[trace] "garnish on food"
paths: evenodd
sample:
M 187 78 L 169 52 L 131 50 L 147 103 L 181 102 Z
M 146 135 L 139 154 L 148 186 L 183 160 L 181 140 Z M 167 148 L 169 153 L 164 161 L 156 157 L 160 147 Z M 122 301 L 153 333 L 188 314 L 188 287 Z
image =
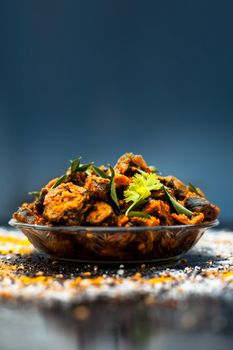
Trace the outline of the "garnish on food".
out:
M 52 188 L 56 188 L 58 186 L 62 183 L 66 181 L 64 180 L 67 180 L 68 176 L 69 175 L 65 174 L 61 176 L 55 183 L 52 187 Z
M 220 209 L 206 199 L 202 191 L 191 184 L 187 185 L 173 176 L 162 176 L 155 166 L 148 166 L 142 156 L 127 153 L 120 157 L 114 166 L 110 165 L 98 167 L 92 162 L 81 164 L 81 157 L 72 160 L 69 168 L 60 177 L 53 179 L 38 192 L 31 192 L 35 197 L 31 203 L 24 203 L 12 216 L 19 221 L 43 225 L 86 226 L 118 226 L 122 227 L 143 226 L 191 224 L 193 225 L 215 220 Z
M 31 191 L 27 193 L 30 195 L 34 195 L 32 196 L 39 197 L 40 196 L 40 192 L 38 191 Z
M 191 217 L 193 213 L 193 212 L 189 210 L 183 206 L 176 200 L 170 195 L 168 188 L 167 189 L 164 185 L 164 190 L 166 193 L 174 208 L 178 214 L 183 214 L 189 217 Z
M 162 185 L 156 175 L 157 174 L 149 173 L 143 173 L 139 174 L 135 174 L 132 178 L 132 181 L 128 187 L 124 192 L 125 200 L 128 204 L 128 202 L 132 202 L 132 203 L 126 212 L 127 216 L 131 210 L 136 207 L 142 204 L 144 204 L 146 199 L 151 195 L 151 191 L 153 190 L 157 190 L 161 189 Z
M 195 193 L 200 196 L 202 196 L 201 190 L 200 189 L 196 187 L 195 187 L 190 181 L 189 186 L 190 191 Z
M 110 173 L 111 171 L 110 184 L 110 195 L 113 201 L 119 209 L 119 204 L 117 196 L 115 184 L 114 180 L 115 176 L 115 172 L 111 165 L 109 165 Z
M 88 170 L 88 168 L 92 166 L 93 162 L 86 164 L 82 164 L 80 163 L 81 159 L 81 157 L 78 158 L 70 161 L 71 165 L 67 170 L 65 174 L 60 177 L 59 178 L 52 187 L 53 188 L 55 188 L 62 183 L 67 181 L 69 178 L 69 176 L 75 173 L 80 172 L 84 172 Z
M 93 165 L 92 164 L 92 168 L 94 172 L 97 176 L 99 176 L 103 178 L 109 178 L 109 177 L 104 171 L 97 167 Z

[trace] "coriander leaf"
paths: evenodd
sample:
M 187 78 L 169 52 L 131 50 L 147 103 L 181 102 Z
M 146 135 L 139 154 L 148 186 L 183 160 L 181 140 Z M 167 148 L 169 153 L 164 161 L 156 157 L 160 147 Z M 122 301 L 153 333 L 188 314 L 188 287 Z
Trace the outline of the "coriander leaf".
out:
M 27 193 L 30 195 L 34 195 L 35 197 L 39 197 L 40 195 L 40 191 L 32 191 Z
M 145 218 L 150 218 L 150 215 L 148 213 L 137 211 L 131 211 L 128 213 L 128 217 L 132 217 L 135 216 Z
M 118 208 L 119 208 L 119 204 L 116 192 L 115 184 L 114 180 L 115 176 L 115 172 L 112 166 L 110 165 L 109 164 L 110 173 L 111 171 L 110 186 L 110 195 L 112 199 Z
M 151 195 L 151 191 L 153 190 L 157 190 L 161 189 L 162 185 L 159 180 L 156 174 L 150 173 L 143 173 L 139 174 L 137 173 L 132 177 L 132 181 L 128 187 L 124 192 L 125 200 L 128 204 L 128 202 L 133 202 L 127 210 L 125 215 L 128 215 L 131 210 L 135 207 L 145 203 L 145 200 Z
M 97 167 L 96 168 L 93 164 L 92 167 L 92 168 L 96 175 L 103 178 L 109 178 L 109 176 L 103 171 Z
M 167 196 L 171 202 L 174 208 L 178 214 L 184 214 L 189 217 L 191 217 L 193 213 L 193 212 L 189 210 L 183 206 L 171 196 L 168 190 L 169 189 L 164 186 L 163 187 L 165 192 Z
M 66 174 L 62 176 L 61 176 L 52 187 L 52 189 L 56 188 L 57 186 L 64 182 L 65 182 L 68 177 L 68 175 Z

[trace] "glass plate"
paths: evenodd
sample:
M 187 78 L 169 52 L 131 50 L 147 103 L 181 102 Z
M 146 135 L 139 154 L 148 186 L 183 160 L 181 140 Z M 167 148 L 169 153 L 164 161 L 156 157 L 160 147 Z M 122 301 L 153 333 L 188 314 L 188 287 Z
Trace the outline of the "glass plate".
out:
M 9 222 L 10 225 L 19 229 L 24 233 L 36 249 L 47 254 L 55 259 L 59 259 L 87 263 L 146 263 L 150 262 L 161 263 L 169 263 L 177 260 L 197 243 L 205 231 L 211 227 L 218 225 L 219 220 L 195 225 L 190 225 L 129 227 L 97 227 L 63 226 L 49 226 L 29 224 L 19 222 L 12 218 Z

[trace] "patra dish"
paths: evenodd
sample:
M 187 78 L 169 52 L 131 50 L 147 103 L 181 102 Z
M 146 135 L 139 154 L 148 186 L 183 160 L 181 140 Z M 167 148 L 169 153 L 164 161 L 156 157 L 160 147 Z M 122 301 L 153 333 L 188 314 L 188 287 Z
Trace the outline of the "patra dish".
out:
M 155 167 L 147 165 L 142 156 L 128 153 L 119 158 L 114 167 L 110 165 L 97 167 L 93 163 L 81 164 L 81 158 L 74 159 L 65 174 L 52 180 L 38 192 L 31 192 L 36 197 L 32 203 L 24 203 L 13 216 L 10 223 L 23 231 L 35 247 L 55 257 L 83 261 L 133 261 L 160 261 L 174 258 L 190 249 L 200 237 L 206 229 L 217 224 L 218 207 L 208 201 L 202 191 L 191 184 L 187 186 L 174 176 L 162 176 Z

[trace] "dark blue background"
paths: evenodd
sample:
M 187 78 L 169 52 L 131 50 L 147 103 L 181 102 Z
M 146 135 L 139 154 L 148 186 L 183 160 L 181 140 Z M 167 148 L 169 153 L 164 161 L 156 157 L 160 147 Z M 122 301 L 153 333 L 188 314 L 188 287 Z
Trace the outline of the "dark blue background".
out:
M 184 180 L 200 185 L 209 198 L 222 208 L 221 219 L 226 226 L 233 222 L 232 212 L 233 136 L 232 131 L 233 101 L 232 97 L 233 79 L 233 20 L 233 1 L 172 1 L 128 1 L 124 0 L 88 1 L 9 1 L 0 2 L 0 38 L 1 42 L 0 67 L 0 174 L 1 196 L 0 224 L 6 222 L 12 212 L 22 200 L 28 199 L 27 192 L 38 189 L 52 177 L 63 173 L 69 159 L 82 155 L 84 161 L 113 162 L 124 152 L 131 151 L 143 154 L 150 164 L 154 164 L 165 174 L 173 174 Z

